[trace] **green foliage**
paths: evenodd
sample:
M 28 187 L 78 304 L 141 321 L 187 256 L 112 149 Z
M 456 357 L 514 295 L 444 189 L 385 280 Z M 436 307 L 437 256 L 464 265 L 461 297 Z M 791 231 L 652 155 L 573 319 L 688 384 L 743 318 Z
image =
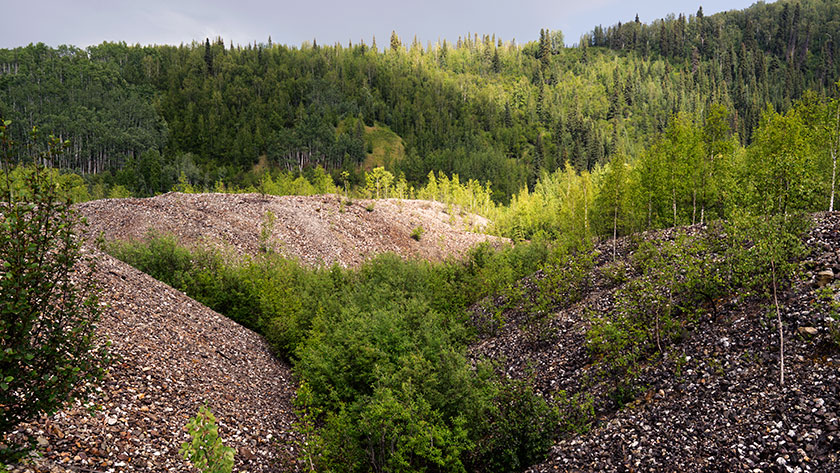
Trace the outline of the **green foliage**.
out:
M 441 42 L 428 49 L 417 43 L 386 53 L 366 44 L 302 47 L 262 44 L 228 47 L 223 40 L 174 46 L 135 46 L 107 42 L 84 50 L 69 46 L 53 48 L 40 44 L 0 51 L 0 115 L 50 128 L 75 144 L 51 164 L 80 173 L 112 173 L 113 181 L 140 196 L 164 192 L 176 185 L 182 171 L 193 188 L 210 189 L 218 179 L 247 189 L 244 175 L 261 156 L 273 166 L 300 174 L 319 165 L 333 174 L 383 166 L 396 176 L 403 171 L 408 183 L 419 187 L 430 170 L 493 184 L 493 201 L 506 202 L 526 185 L 532 191 L 537 178 L 569 163 L 577 171 L 591 171 L 621 155 L 633 160 L 681 115 L 703 124 L 704 155 L 683 187 L 692 191 L 692 213 L 713 209 L 731 189 L 708 181 L 733 136 L 743 144 L 751 141 L 767 104 L 784 113 L 809 90 L 828 97 L 840 67 L 833 49 L 838 12 L 832 0 L 814 0 L 797 16 L 781 14 L 787 3 L 760 3 L 747 9 L 709 16 L 667 17 L 647 25 L 630 20 L 607 28 L 597 27 L 572 48 L 563 48 L 560 31 L 543 32 L 539 40 L 519 44 L 486 35 Z M 19 141 L 29 143 L 26 130 L 14 132 Z M 687 217 L 685 202 L 679 202 L 678 219 Z M 694 154 L 688 145 L 686 155 L 673 155 L 677 161 Z M 34 151 L 23 159 L 30 161 L 38 154 Z
M 698 298 L 709 297 L 712 301 L 712 311 L 715 297 L 727 287 L 728 282 L 709 277 L 718 272 L 717 259 L 703 241 L 679 233 L 674 239 L 657 242 L 644 242 L 635 253 L 634 263 L 640 276 L 629 281 L 619 290 L 613 312 L 594 318 L 587 334 L 587 342 L 590 352 L 602 361 L 608 373 L 616 382 L 614 396 L 620 407 L 635 393 L 635 378 L 641 364 L 650 357 L 660 354 L 672 343 L 682 337 L 686 330 L 695 324 L 699 313 Z
M 202 406 L 199 410 L 198 414 L 189 421 L 186 426 L 191 438 L 190 442 L 183 443 L 179 452 L 185 459 L 190 461 L 196 469 L 203 473 L 232 473 L 235 449 L 225 446 L 219 436 L 215 417 L 206 406 Z
M 162 235 L 150 230 L 146 237 L 146 241 L 118 242 L 106 244 L 106 250 L 119 259 L 128 262 L 145 273 L 158 280 L 163 281 L 177 289 L 184 290 L 190 285 L 191 270 L 194 266 L 193 256 L 189 250 L 180 246 L 175 236 L 167 235 Z
M 477 418 L 485 420 L 478 425 L 479 439 L 469 465 L 471 471 L 500 472 L 520 471 L 543 458 L 547 450 L 553 443 L 555 438 L 560 432 L 562 418 L 559 409 L 532 393 L 527 381 L 502 380 L 491 404 Z
M 378 199 L 381 197 L 388 197 L 394 178 L 393 174 L 385 170 L 385 168 L 380 166 L 365 174 L 365 179 L 366 185 L 365 190 L 370 197 Z
M 264 334 L 282 356 L 291 359 L 305 386 L 299 393 L 298 411 L 302 412 L 300 428 L 306 433 L 305 455 L 311 469 L 341 471 L 383 471 L 432 470 L 462 471 L 470 465 L 494 465 L 491 455 L 504 449 L 506 469 L 525 465 L 539 458 L 552 441 L 557 423 L 553 409 L 525 386 L 500 380 L 486 367 L 473 368 L 464 354 L 471 330 L 465 325 L 467 307 L 497 290 L 507 288 L 542 265 L 548 253 L 544 245 L 530 244 L 499 251 L 484 246 L 474 250 L 466 261 L 450 261 L 436 264 L 406 261 L 394 255 L 381 255 L 353 271 L 337 268 L 311 270 L 273 254 L 238 264 L 211 252 L 189 251 L 178 247 L 170 237 L 156 236 L 146 242 L 111 244 L 110 251 L 143 269 L 170 268 L 170 273 L 161 275 L 163 281 L 177 281 L 190 296 Z
M 298 443 L 300 453 L 299 458 L 309 472 L 316 472 L 315 462 L 324 454 L 323 449 L 323 441 L 320 436 L 318 431 L 317 424 L 321 411 L 311 406 L 311 400 L 312 392 L 305 380 L 300 382 L 295 394 L 294 404 L 297 421 L 294 426 L 296 431 L 301 434 L 302 438 Z
M 580 300 L 585 294 L 588 287 L 590 275 L 593 265 L 593 249 L 585 247 L 571 250 L 561 247 L 554 249 L 550 257 L 540 268 L 540 278 L 536 279 L 537 291 L 536 299 L 533 304 L 534 311 L 542 312 L 558 308 L 564 308 Z
M 817 290 L 817 299 L 813 302 L 814 308 L 821 311 L 830 320 L 828 325 L 830 341 L 836 348 L 840 348 L 840 301 L 838 301 L 834 290 L 830 285 Z
M 68 401 L 85 398 L 93 389 L 109 359 L 103 340 L 96 335 L 95 329 L 101 313 L 94 277 L 94 262 L 84 257 L 81 238 L 76 234 L 83 223 L 67 196 L 63 195 L 52 173 L 39 166 L 14 169 L 18 176 L 13 186 L 9 162 L 16 151 L 6 133 L 9 123 L 0 121 L 0 147 L 5 185 L 0 192 L 0 347 L 0 406 L 0 434 L 8 434 L 20 424 L 54 412 Z M 0 450 L 0 462 L 6 462 L 19 456 L 27 446 L 6 444 Z M 48 157 L 58 143 L 53 141 L 44 156 Z
M 737 280 L 739 287 L 754 293 L 765 296 L 771 296 L 775 273 L 775 283 L 780 289 L 792 283 L 798 270 L 798 262 L 805 254 L 805 248 L 801 237 L 807 230 L 810 224 L 806 216 L 800 214 L 794 215 L 753 215 L 746 212 L 735 213 L 725 228 L 730 240 L 727 257 L 733 277 Z
M 752 206 L 757 212 L 778 214 L 791 212 L 804 211 L 815 206 L 815 199 L 823 200 L 827 194 L 820 192 L 818 184 L 819 174 L 815 165 L 817 161 L 813 159 L 813 138 L 800 110 L 793 109 L 784 115 L 780 115 L 770 109 L 765 112 L 754 136 L 754 144 L 747 156 L 747 171 L 749 175 L 749 182 L 754 186 Z
M 13 167 L 5 173 L 4 178 L 0 183 L 0 191 L 5 192 L 11 191 L 18 200 L 28 200 L 31 195 L 30 182 L 31 176 L 35 173 L 40 173 L 56 187 L 57 196 L 63 199 L 68 199 L 73 203 L 87 201 L 91 199 L 88 189 L 82 177 L 72 173 L 63 173 L 56 169 L 39 167 L 32 165 L 21 165 Z
M 583 392 L 579 392 L 571 396 L 565 391 L 561 390 L 557 395 L 556 402 L 558 406 L 562 424 L 564 430 L 571 433 L 582 434 L 588 432 L 591 426 L 595 422 L 594 399 L 591 394 Z
M 422 226 L 418 226 L 411 230 L 411 238 L 419 242 L 425 232 L 424 228 Z
M 274 229 L 276 222 L 276 216 L 270 210 L 265 212 L 261 223 L 259 239 L 260 243 L 260 250 L 265 253 L 269 253 L 273 251 L 273 244 L 271 240 L 273 235 Z

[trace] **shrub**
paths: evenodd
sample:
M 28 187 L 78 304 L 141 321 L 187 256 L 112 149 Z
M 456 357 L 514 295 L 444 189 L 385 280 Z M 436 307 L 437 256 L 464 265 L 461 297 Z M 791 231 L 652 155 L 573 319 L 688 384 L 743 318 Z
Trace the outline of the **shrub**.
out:
M 54 412 L 67 401 L 84 397 L 93 387 L 93 382 L 99 379 L 108 360 L 103 341 L 96 336 L 95 327 L 101 314 L 93 277 L 95 269 L 92 261 L 83 257 L 81 239 L 76 233 L 77 227 L 83 223 L 68 198 L 62 199 L 57 186 L 44 168 L 35 166 L 26 170 L 22 188 L 15 192 L 8 185 L 3 189 L 0 204 L 0 347 L 0 436 L 8 433 L 20 423 Z M 0 122 L 0 141 L 4 155 L 4 178 L 8 179 L 7 167 L 11 151 L 5 132 L 9 122 Z M 12 461 L 25 451 L 26 446 L 10 445 L 0 449 L 0 461 Z
M 588 287 L 590 274 L 593 266 L 593 252 L 588 249 L 567 251 L 561 248 L 555 250 L 549 258 L 541 267 L 541 277 L 536 280 L 538 289 L 534 309 L 538 312 L 545 312 L 556 307 L 566 307 L 580 300 Z
M 183 443 L 180 450 L 181 455 L 203 473 L 232 473 L 234 458 L 234 449 L 224 445 L 219 436 L 215 417 L 206 406 L 202 406 L 197 415 L 188 422 L 186 426 L 192 441 Z
M 421 226 L 416 226 L 411 232 L 411 238 L 415 240 L 416 241 L 420 241 L 420 240 L 425 232 L 424 228 Z
M 269 253 L 273 252 L 272 238 L 276 222 L 276 217 L 274 213 L 269 210 L 264 214 L 260 229 L 259 242 L 260 251 L 264 253 Z
M 470 471 L 496 472 L 521 471 L 544 458 L 546 453 L 560 431 L 561 416 L 558 407 L 549 405 L 544 399 L 535 394 L 527 381 L 517 380 L 502 380 L 495 384 L 496 392 L 489 404 L 485 405 L 480 420 L 475 426 L 476 445 L 470 456 Z

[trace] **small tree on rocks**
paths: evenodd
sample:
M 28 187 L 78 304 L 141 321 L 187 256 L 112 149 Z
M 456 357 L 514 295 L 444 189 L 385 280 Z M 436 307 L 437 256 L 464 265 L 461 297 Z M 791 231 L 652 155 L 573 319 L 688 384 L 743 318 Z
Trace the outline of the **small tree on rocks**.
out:
M 64 198 L 44 167 L 36 166 L 26 169 L 23 188 L 14 188 L 9 181 L 10 166 L 17 150 L 6 131 L 11 122 L 0 122 L 0 153 L 3 169 L 0 185 L 0 435 L 9 434 L 18 424 L 55 411 L 69 400 L 82 397 L 90 391 L 92 381 L 99 379 L 108 358 L 104 345 L 96 335 L 95 326 L 101 313 L 93 277 L 93 262 L 83 257 L 82 240 L 76 233 L 77 226 L 82 222 L 68 198 Z M 0 461 L 12 461 L 26 451 L 27 445 L 14 445 L 7 439 L 5 448 L 0 451 Z M 40 161 L 47 162 L 63 146 L 51 137 L 47 150 L 41 153 Z

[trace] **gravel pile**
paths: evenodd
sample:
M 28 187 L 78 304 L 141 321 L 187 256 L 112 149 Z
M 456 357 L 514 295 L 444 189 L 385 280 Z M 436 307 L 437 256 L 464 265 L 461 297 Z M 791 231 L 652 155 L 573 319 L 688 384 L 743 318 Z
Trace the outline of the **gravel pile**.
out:
M 178 453 L 181 443 L 189 438 L 183 426 L 206 403 L 216 416 L 223 442 L 236 449 L 236 471 L 263 472 L 291 471 L 295 469 L 296 445 L 292 432 L 294 383 L 289 367 L 274 357 L 261 337 L 203 306 L 168 286 L 107 255 L 98 254 L 98 268 L 104 313 L 97 331 L 112 341 L 112 353 L 119 356 L 90 406 L 75 405 L 23 428 L 37 437 L 44 458 L 33 465 L 19 467 L 19 471 L 148 472 L 194 472 Z
M 276 217 L 268 244 L 276 251 L 310 265 L 339 265 L 352 267 L 379 253 L 394 252 L 405 257 L 416 257 L 429 260 L 440 260 L 452 255 L 460 255 L 480 242 L 503 240 L 468 231 L 485 226 L 487 222 L 481 217 L 452 210 L 437 202 L 393 199 L 348 201 L 333 195 L 305 196 L 264 196 L 257 194 L 192 194 L 170 193 L 145 199 L 107 199 L 80 204 L 78 208 L 88 219 L 90 236 L 102 235 L 106 240 L 144 238 L 150 229 L 166 234 L 176 235 L 181 243 L 189 245 L 209 244 L 232 249 L 241 255 L 259 254 L 261 243 L 260 236 L 267 211 Z M 422 234 L 419 239 L 412 238 L 412 231 L 422 227 Z
M 589 294 L 582 301 L 539 322 L 513 308 L 506 313 L 512 323 L 478 341 L 470 350 L 475 359 L 486 357 L 500 361 L 500 370 L 517 379 L 532 376 L 538 392 L 548 397 L 562 389 L 572 393 L 585 389 L 594 394 L 597 422 L 589 433 L 559 440 L 544 463 L 531 467 L 528 472 L 583 471 L 657 471 L 834 472 L 840 469 L 840 350 L 829 342 L 831 321 L 826 303 L 817 302 L 819 285 L 840 292 L 840 247 L 840 214 L 818 214 L 807 242 L 812 254 L 803 279 L 782 297 L 785 338 L 785 386 L 779 386 L 779 341 L 773 317 L 768 317 L 768 304 L 764 300 L 735 297 L 721 302 L 716 320 L 706 316 L 685 340 L 668 350 L 659 362 L 646 366 L 640 376 L 641 394 L 627 407 L 618 411 L 608 393 L 614 387 L 600 378 L 584 345 L 588 311 L 604 312 L 612 309 L 616 288 L 600 274 L 612 259 L 611 243 L 600 246 Z M 476 306 L 473 320 L 481 320 L 493 312 Z M 624 242 L 619 251 L 619 259 L 628 257 L 633 246 Z M 648 238 L 671 238 L 672 230 L 644 236 Z

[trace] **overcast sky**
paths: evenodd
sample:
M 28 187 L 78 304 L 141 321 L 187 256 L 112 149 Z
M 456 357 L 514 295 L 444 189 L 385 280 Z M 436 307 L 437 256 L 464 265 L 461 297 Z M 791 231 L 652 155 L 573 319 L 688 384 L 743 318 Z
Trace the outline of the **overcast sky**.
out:
M 467 33 L 494 34 L 506 41 L 513 39 L 520 43 L 538 39 L 540 27 L 563 31 L 567 44 L 577 43 L 581 35 L 599 24 L 606 26 L 633 20 L 637 12 L 641 21 L 648 22 L 671 13 L 695 14 L 701 4 L 706 15 L 724 10 L 744 8 L 755 2 L 751 0 L 673 0 L 669 1 L 587 0 L 415 0 L 411 2 L 392 0 L 113 0 L 0 0 L 0 47 L 9 48 L 40 42 L 53 46 L 68 44 L 83 47 L 107 41 L 124 41 L 130 44 L 177 44 L 221 36 L 228 43 L 242 44 L 267 41 L 269 35 L 275 43 L 298 45 L 314 38 L 321 44 L 369 42 L 374 35 L 380 46 L 385 45 L 394 29 L 406 44 L 416 35 L 423 44 L 445 38 L 453 42 Z

